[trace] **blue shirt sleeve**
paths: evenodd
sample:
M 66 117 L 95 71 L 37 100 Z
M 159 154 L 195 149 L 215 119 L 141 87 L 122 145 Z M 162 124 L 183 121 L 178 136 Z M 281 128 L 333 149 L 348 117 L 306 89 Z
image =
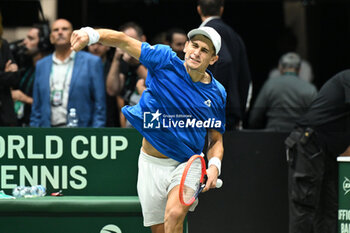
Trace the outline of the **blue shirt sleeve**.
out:
M 146 42 L 143 42 L 141 48 L 141 55 L 139 60 L 145 67 L 154 72 L 158 69 L 164 68 L 167 65 L 171 63 L 171 59 L 175 54 L 171 49 L 169 46 L 163 45 L 158 45 L 152 46 Z

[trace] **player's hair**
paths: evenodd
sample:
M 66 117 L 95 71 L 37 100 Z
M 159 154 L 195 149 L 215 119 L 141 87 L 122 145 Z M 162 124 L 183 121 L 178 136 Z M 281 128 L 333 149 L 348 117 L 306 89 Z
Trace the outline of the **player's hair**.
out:
M 200 7 L 203 15 L 206 16 L 215 16 L 220 15 L 220 8 L 224 6 L 224 0 L 198 0 L 198 4 Z
M 138 37 L 142 37 L 144 34 L 143 30 L 142 30 L 141 26 L 140 26 L 134 22 L 128 22 L 126 23 L 121 26 L 120 25 L 119 31 L 124 31 L 130 28 L 134 29 L 136 32 L 138 36 Z

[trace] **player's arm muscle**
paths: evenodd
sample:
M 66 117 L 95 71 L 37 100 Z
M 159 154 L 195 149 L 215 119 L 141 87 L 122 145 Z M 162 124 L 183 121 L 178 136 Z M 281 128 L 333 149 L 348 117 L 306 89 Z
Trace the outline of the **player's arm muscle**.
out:
M 135 58 L 139 60 L 141 53 L 141 47 L 142 43 L 139 41 L 128 36 L 122 32 L 112 30 L 108 29 L 98 29 L 96 30 L 99 35 L 99 42 L 105 45 L 113 47 L 118 47 L 129 54 Z M 71 45 L 71 49 L 75 51 L 79 51 L 83 49 L 88 44 L 90 39 L 88 33 L 84 30 L 74 30 L 70 39 Z
M 224 151 L 223 142 L 223 137 L 221 133 L 216 130 L 212 129 L 210 129 L 208 135 L 208 147 L 207 156 L 209 161 L 212 157 L 216 157 L 222 160 Z
M 211 160 L 210 159 L 215 157 L 219 159 L 221 161 L 223 157 L 224 148 L 223 147 L 223 139 L 222 134 L 215 130 L 211 129 L 210 129 L 208 133 L 208 147 L 207 156 L 209 161 Z M 219 168 L 217 168 L 214 164 L 210 166 L 209 166 L 207 170 L 207 176 L 208 178 L 206 187 L 203 189 L 203 193 L 207 191 L 211 188 L 215 188 L 216 186 L 217 178 L 219 174 Z
M 103 44 L 108 46 L 121 48 L 121 49 L 129 54 L 135 58 L 139 60 L 141 53 L 141 48 L 142 42 L 139 41 L 133 38 L 128 36 L 122 32 L 112 30 L 108 29 L 99 29 L 95 30 L 100 34 L 100 37 L 99 42 Z

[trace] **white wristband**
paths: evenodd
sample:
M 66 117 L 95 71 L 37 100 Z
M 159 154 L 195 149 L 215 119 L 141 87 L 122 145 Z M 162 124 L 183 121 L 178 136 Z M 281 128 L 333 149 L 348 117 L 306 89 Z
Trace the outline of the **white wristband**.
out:
M 221 160 L 219 158 L 215 157 L 214 157 L 210 159 L 208 163 L 208 168 L 212 165 L 216 166 L 218 170 L 218 175 L 222 174 L 221 173 Z
M 88 46 L 89 45 L 94 44 L 98 42 L 100 38 L 100 36 L 98 32 L 94 29 L 90 27 L 81 27 L 83 28 L 79 29 L 84 31 L 88 34 L 89 40 Z

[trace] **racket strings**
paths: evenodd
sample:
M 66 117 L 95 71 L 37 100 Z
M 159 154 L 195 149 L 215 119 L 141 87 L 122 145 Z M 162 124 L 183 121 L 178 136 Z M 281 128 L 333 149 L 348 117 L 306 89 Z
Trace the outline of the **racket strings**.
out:
M 202 167 L 201 160 L 202 159 L 198 158 L 194 160 L 193 161 L 191 165 L 190 164 L 184 183 L 183 196 L 184 202 L 189 203 L 190 201 L 195 195 L 197 191 L 200 187 L 201 185 L 200 181 L 202 173 Z

